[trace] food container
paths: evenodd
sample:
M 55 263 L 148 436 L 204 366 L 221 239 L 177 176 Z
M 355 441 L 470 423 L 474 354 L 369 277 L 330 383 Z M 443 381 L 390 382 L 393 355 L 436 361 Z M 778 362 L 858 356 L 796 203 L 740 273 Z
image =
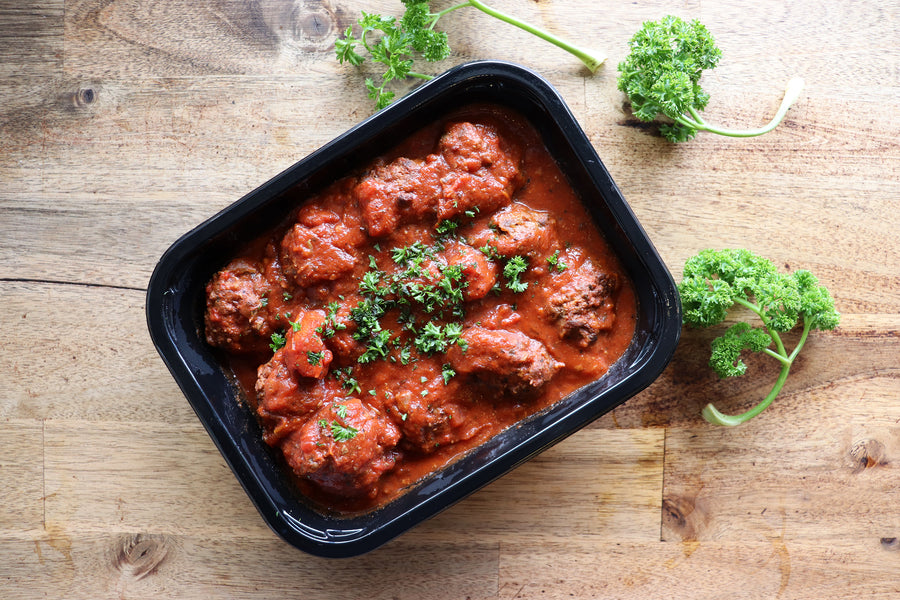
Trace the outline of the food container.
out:
M 557 92 L 537 74 L 509 63 L 483 61 L 455 67 L 356 126 L 237 201 L 178 240 L 162 256 L 149 282 L 146 307 L 149 329 L 156 348 L 211 437 L 268 525 L 289 543 L 311 554 L 329 557 L 346 557 L 366 553 L 446 508 L 598 418 L 650 384 L 667 365 L 677 345 L 681 328 L 681 309 L 673 279 L 600 160 L 597 153 Z M 364 514 L 347 517 L 323 514 L 304 501 L 280 459 L 279 452 L 263 443 L 260 427 L 230 374 L 205 342 L 203 333 L 204 289 L 207 282 L 241 245 L 281 222 L 306 192 L 316 191 L 365 164 L 443 113 L 472 102 L 488 102 L 514 109 L 534 124 L 633 282 L 638 308 L 635 334 L 629 348 L 603 377 L 503 432 L 417 484 L 387 505 Z

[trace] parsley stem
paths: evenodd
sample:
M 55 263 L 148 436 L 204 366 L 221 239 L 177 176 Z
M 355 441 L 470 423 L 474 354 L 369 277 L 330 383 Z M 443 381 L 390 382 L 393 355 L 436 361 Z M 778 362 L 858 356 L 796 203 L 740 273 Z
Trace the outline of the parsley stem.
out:
M 432 23 L 430 29 L 433 29 L 437 21 L 443 16 L 449 13 L 458 9 L 466 7 L 471 5 L 469 1 L 465 1 L 453 6 L 447 8 L 443 10 L 433 14 L 433 18 Z
M 796 357 L 805 344 L 809 333 L 812 327 L 812 321 L 805 316 L 804 317 L 804 324 L 802 333 L 800 339 L 797 344 L 795 348 L 791 354 L 787 359 L 792 362 Z
M 688 108 L 691 118 L 684 115 L 679 119 L 674 119 L 678 122 L 689 127 L 731 137 L 753 137 L 765 134 L 776 128 L 784 118 L 789 108 L 799 97 L 804 85 L 803 79 L 795 78 L 788 83 L 781 105 L 772 120 L 766 125 L 760 128 L 745 130 L 732 130 L 709 125 L 702 119 L 696 109 L 692 106 Z
M 520 28 L 549 42 L 579 58 L 593 74 L 606 60 L 606 56 L 596 56 L 585 50 L 581 49 L 558 37 L 546 31 L 524 22 L 488 6 L 479 0 L 468 0 L 467 4 L 483 12 L 500 20 Z M 451 7 L 455 9 L 461 6 Z
M 793 362 L 805 344 L 812 326 L 812 322 L 804 317 L 804 326 L 800 339 L 790 356 L 779 354 L 768 349 L 764 352 L 782 362 L 782 368 L 778 378 L 769 394 L 758 404 L 747 411 L 738 415 L 726 415 L 717 410 L 712 404 L 708 404 L 702 411 L 703 418 L 713 424 L 728 426 L 736 426 L 751 419 L 759 414 L 768 407 L 781 391 L 787 378 Z
M 759 403 L 747 411 L 738 415 L 726 415 L 720 412 L 711 404 L 707 404 L 702 411 L 702 415 L 704 419 L 713 424 L 727 426 L 735 426 L 743 423 L 751 419 L 759 414 L 766 409 L 780 392 L 788 376 L 791 367 L 791 363 L 783 365 L 778 378 L 774 386 L 768 395 Z
M 775 351 L 768 348 L 766 348 L 762 351 L 766 354 L 777 360 L 783 364 L 791 364 L 792 360 L 789 358 L 782 355 Z
M 434 79 L 434 76 L 422 73 L 409 71 L 406 76 L 413 77 L 428 80 Z

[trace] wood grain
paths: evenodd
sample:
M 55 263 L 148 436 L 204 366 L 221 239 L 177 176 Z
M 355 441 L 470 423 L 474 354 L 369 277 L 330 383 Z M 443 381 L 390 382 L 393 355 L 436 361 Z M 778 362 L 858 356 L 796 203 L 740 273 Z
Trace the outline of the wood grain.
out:
M 777 364 L 755 356 L 744 379 L 718 380 L 706 365 L 712 331 L 685 330 L 672 363 L 648 389 L 588 427 L 464 501 L 368 555 L 347 561 L 325 561 L 294 551 L 267 529 L 156 354 L 145 327 L 144 292 L 158 257 L 179 236 L 372 113 L 362 82 L 374 70 L 342 68 L 332 57 L 335 36 L 363 11 L 397 14 L 401 4 L 392 0 L 210 0 L 53 0 L 39 4 L 0 2 L 0 448 L 0 578 L 3 598 L 453 598 L 892 599 L 900 596 L 900 248 L 900 18 L 896 3 L 811 0 L 701 3 L 492 0 L 492 5 L 609 55 L 608 63 L 593 77 L 573 58 L 475 10 L 458 10 L 441 21 L 454 50 L 433 72 L 476 58 L 508 60 L 530 66 L 558 87 L 677 280 L 685 259 L 703 247 L 748 247 L 787 269 L 810 268 L 832 292 L 844 319 L 837 331 L 812 335 L 779 399 L 757 419 L 735 430 L 706 426 L 698 412 L 709 401 L 732 413 L 754 404 L 775 380 Z M 655 125 L 637 122 L 616 83 L 616 68 L 640 22 L 671 12 L 702 20 L 716 36 L 724 58 L 702 81 L 711 96 L 707 120 L 734 127 L 760 125 L 775 111 L 788 78 L 804 76 L 807 88 L 780 128 L 760 139 L 734 140 L 704 134 L 677 147 L 659 138 Z

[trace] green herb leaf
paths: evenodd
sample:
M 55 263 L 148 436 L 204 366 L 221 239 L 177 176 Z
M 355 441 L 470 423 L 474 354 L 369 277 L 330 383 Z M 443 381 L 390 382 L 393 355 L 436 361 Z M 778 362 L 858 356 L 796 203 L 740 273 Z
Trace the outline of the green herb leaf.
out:
M 565 271 L 568 268 L 565 262 L 559 258 L 560 251 L 556 250 L 551 256 L 546 259 L 551 268 L 555 268 L 559 272 Z
M 493 9 L 481 1 L 471 0 L 457 4 L 432 14 L 429 1 L 403 0 L 405 11 L 401 19 L 362 12 L 358 24 L 361 32 L 358 38 L 354 36 L 353 28 L 349 27 L 335 42 L 336 57 L 341 64 L 348 63 L 356 67 L 364 63 L 365 57 L 356 50 L 367 52 L 373 62 L 381 64 L 384 70 L 378 84 L 371 78 L 366 79 L 368 94 L 376 103 L 376 109 L 384 108 L 394 97 L 394 92 L 386 88 L 390 82 L 411 77 L 431 79 L 431 75 L 412 71 L 414 60 L 420 58 L 428 63 L 443 60 L 451 55 L 446 33 L 434 30 L 438 20 L 447 14 L 464 7 L 473 7 L 493 17 L 522 29 L 537 36 L 578 57 L 594 73 L 606 59 L 588 52 L 550 33 L 514 17 Z
M 355 438 L 359 432 L 357 429 L 351 426 L 346 426 L 342 425 L 337 421 L 332 421 L 330 428 L 333 439 L 337 442 L 344 442 L 349 441 Z
M 269 345 L 273 352 L 276 352 L 284 346 L 286 342 L 286 339 L 283 331 L 281 332 L 276 332 L 271 335 L 271 342 Z
M 503 270 L 503 274 L 507 279 L 507 288 L 517 293 L 523 292 L 527 289 L 528 284 L 520 280 L 520 276 L 527 270 L 528 266 L 527 259 L 523 256 L 514 256 L 507 261 Z
M 456 375 L 455 371 L 450 364 L 442 364 L 442 374 L 443 380 L 445 385 L 447 385 L 449 381 L 452 377 Z
M 347 415 L 347 406 L 343 404 L 338 403 L 334 405 L 334 409 L 339 418 L 345 419 Z

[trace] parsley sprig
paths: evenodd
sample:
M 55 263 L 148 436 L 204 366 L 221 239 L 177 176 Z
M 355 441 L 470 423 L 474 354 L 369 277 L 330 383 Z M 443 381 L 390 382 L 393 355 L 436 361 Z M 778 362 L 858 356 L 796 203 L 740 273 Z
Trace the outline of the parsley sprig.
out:
M 360 51 L 367 53 L 372 61 L 384 65 L 384 71 L 379 81 L 369 78 L 365 81 L 369 96 L 375 101 L 377 109 L 385 108 L 394 98 L 396 93 L 387 87 L 390 82 L 409 78 L 432 79 L 430 75 L 413 70 L 415 59 L 420 58 L 430 63 L 446 59 L 451 53 L 446 33 L 435 30 L 436 24 L 443 16 L 461 8 L 473 7 L 493 17 L 529 32 L 569 52 L 580 59 L 593 74 L 603 63 L 606 58 L 584 50 L 548 32 L 512 16 L 501 12 L 478 0 L 468 0 L 433 13 L 429 1 L 413 0 L 403 0 L 406 9 L 399 21 L 394 17 L 363 12 L 358 22 L 360 32 L 357 38 L 351 25 L 335 42 L 336 55 L 339 62 L 358 67 L 367 60 Z

